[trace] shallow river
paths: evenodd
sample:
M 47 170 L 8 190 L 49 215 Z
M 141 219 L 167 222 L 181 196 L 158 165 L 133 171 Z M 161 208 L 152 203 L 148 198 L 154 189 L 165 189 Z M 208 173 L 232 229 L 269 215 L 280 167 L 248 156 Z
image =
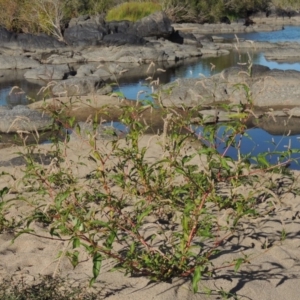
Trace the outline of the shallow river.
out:
M 239 63 L 247 63 L 250 59 L 253 64 L 258 64 L 267 66 L 272 69 L 277 69 L 286 70 L 291 69 L 300 71 L 300 62 L 286 63 L 282 63 L 266 60 L 262 52 L 258 52 L 240 53 L 236 51 L 231 51 L 229 55 L 210 58 L 201 58 L 191 63 L 180 66 L 176 69 L 168 70 L 168 78 L 172 81 L 178 78 L 192 78 L 204 76 L 207 77 L 220 72 L 224 69 L 232 66 L 236 66 Z M 250 138 L 243 137 L 240 150 L 242 154 L 250 154 L 255 157 L 264 152 L 285 151 L 289 149 L 300 149 L 300 128 L 298 133 L 289 136 L 288 130 L 285 135 L 277 135 L 271 134 L 260 128 L 251 128 L 246 131 Z M 284 30 L 275 32 L 268 32 L 241 34 L 237 34 L 238 38 L 243 38 L 249 40 L 253 40 L 275 42 L 282 42 L 287 41 L 300 42 L 300 27 L 287 26 Z M 143 78 L 130 83 L 120 84 L 119 90 L 129 99 L 147 99 L 147 94 L 151 94 L 151 89 L 144 85 Z M 289 156 L 295 159 L 290 165 L 291 168 L 300 170 L 300 154 L 294 153 Z M 237 150 L 231 147 L 226 154 L 237 160 L 238 155 Z M 268 155 L 267 158 L 269 162 L 273 164 L 278 162 L 279 155 Z M 226 144 L 220 141 L 217 148 L 219 152 L 223 153 Z M 223 34 L 225 38 L 231 39 L 235 38 L 234 34 Z M 224 133 L 224 128 L 219 129 L 219 141 Z M 197 132 L 201 134 L 202 129 L 200 127 Z M 140 94 L 141 90 L 146 93 Z M 240 139 L 239 135 L 236 139 Z
M 250 57 L 252 63 L 267 66 L 272 69 L 276 68 L 285 70 L 292 69 L 300 71 L 300 62 L 286 63 L 282 63 L 267 61 L 261 52 L 239 53 L 235 51 L 231 51 L 229 55 L 216 57 L 205 58 L 205 57 L 190 61 L 175 68 L 168 69 L 166 73 L 164 73 L 160 83 L 165 83 L 173 81 L 177 78 L 194 78 L 204 76 L 210 76 L 220 72 L 224 69 L 236 65 L 241 62 L 248 62 Z M 251 155 L 257 155 L 262 152 L 278 150 L 282 151 L 286 150 L 290 147 L 300 149 L 300 133 L 289 136 L 273 135 L 259 128 L 253 128 L 246 131 L 252 139 L 243 139 L 241 150 L 243 154 L 253 153 Z M 0 83 L 0 105 L 10 105 L 25 104 L 27 101 L 24 94 L 8 95 L 13 86 L 20 86 L 30 97 L 34 97 L 41 86 L 35 83 L 30 83 L 22 79 L 22 72 L 17 72 L 13 73 L 9 72 L 9 80 Z M 268 41 L 272 42 L 285 41 L 293 41 L 300 42 L 300 27 L 287 26 L 285 30 L 274 32 L 251 33 L 245 34 L 238 34 L 238 38 L 244 38 L 250 40 Z M 121 91 L 127 99 L 148 99 L 151 93 L 151 89 L 145 85 L 144 77 L 128 82 L 119 80 L 119 87 L 115 89 Z M 234 149 L 229 149 L 227 154 L 236 159 L 237 154 Z M 275 163 L 278 156 L 269 156 L 270 162 Z M 218 149 L 221 153 L 224 149 L 224 144 L 220 143 Z M 227 34 L 223 37 L 231 39 L 234 38 L 234 34 Z M 292 163 L 291 167 L 294 169 L 300 169 L 296 163 Z M 293 154 L 294 158 L 300 157 L 298 154 Z M 6 75 L 4 71 L 0 73 Z M 222 128 L 219 133 L 222 134 Z M 198 131 L 201 132 L 201 127 Z

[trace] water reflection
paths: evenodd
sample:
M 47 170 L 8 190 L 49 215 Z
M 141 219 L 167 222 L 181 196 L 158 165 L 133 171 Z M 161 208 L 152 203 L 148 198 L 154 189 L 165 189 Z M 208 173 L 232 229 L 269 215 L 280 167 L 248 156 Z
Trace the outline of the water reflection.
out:
M 278 31 L 264 32 L 239 33 L 236 34 L 238 38 L 243 38 L 248 40 L 263 41 L 274 42 L 272 43 L 281 42 L 291 41 L 294 42 L 300 42 L 300 30 L 299 26 L 285 26 L 283 30 Z M 235 38 L 235 34 L 229 33 L 231 34 L 217 34 L 218 36 L 222 36 L 229 39 L 233 39 Z
M 263 156 L 264 152 L 266 159 L 269 164 L 273 165 L 286 162 L 290 160 L 289 166 L 291 169 L 300 170 L 300 141 L 300 137 L 296 135 L 292 136 L 280 136 L 272 135 L 265 131 L 259 128 L 247 129 L 245 136 L 237 135 L 235 138 L 235 143 L 240 145 L 239 151 L 243 157 L 249 157 L 251 163 L 256 163 L 255 157 Z M 228 140 L 231 133 L 225 126 L 221 126 L 217 131 L 214 145 L 218 152 L 232 158 L 232 159 L 237 160 L 239 154 L 237 148 L 232 146 L 228 147 L 226 143 Z M 203 136 L 205 139 L 205 134 L 202 127 L 199 127 L 194 130 L 201 141 Z M 288 153 L 293 149 L 293 151 L 299 151 L 299 153 Z M 281 155 L 285 152 L 285 156 Z
M 266 60 L 262 52 L 258 52 L 250 49 L 248 52 L 240 52 L 232 49 L 228 55 L 213 57 L 206 57 L 189 60 L 186 60 L 184 64 L 177 65 L 167 69 L 165 73 L 156 74 L 155 79 L 159 78 L 159 83 L 163 84 L 174 81 L 178 78 L 195 78 L 208 77 L 218 73 L 229 67 L 236 66 L 240 63 L 250 63 L 263 65 L 273 69 L 287 70 L 291 69 L 300 71 L 300 62 L 288 63 L 275 62 Z M 146 81 L 145 78 L 140 78 L 131 77 L 129 73 L 127 78 L 119 81 L 119 85 L 114 88 L 115 91 L 120 91 L 128 99 L 136 100 L 137 99 L 149 99 L 153 89 L 149 85 L 149 81 Z
M 41 87 L 41 85 L 34 82 L 30 82 L 24 79 L 24 70 L 1 70 L 0 85 L 0 106 L 6 105 L 10 106 L 14 106 L 22 104 L 23 105 L 28 103 L 28 98 L 37 99 L 37 93 Z

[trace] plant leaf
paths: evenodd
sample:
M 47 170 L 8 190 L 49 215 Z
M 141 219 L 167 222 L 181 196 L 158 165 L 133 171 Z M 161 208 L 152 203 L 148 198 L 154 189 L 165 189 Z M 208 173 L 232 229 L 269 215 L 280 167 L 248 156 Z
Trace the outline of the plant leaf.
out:
M 202 276 L 201 271 L 202 268 L 199 266 L 198 265 L 195 269 L 193 276 L 192 283 L 193 291 L 195 294 L 198 290 L 198 284 L 200 281 Z

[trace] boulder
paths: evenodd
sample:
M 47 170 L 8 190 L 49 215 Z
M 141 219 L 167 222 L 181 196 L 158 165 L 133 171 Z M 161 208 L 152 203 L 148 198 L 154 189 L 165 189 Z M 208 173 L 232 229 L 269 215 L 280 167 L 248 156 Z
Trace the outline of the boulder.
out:
M 70 72 L 69 66 L 67 65 L 42 65 L 37 68 L 29 70 L 24 74 L 24 77 L 28 79 L 47 80 L 47 81 L 52 80 L 59 80 L 66 79 L 68 76 Z
M 0 69 L 27 69 L 34 68 L 40 66 L 40 63 L 37 61 L 30 58 L 28 58 L 24 56 L 14 56 L 0 55 Z
M 105 84 L 104 81 L 98 78 L 91 76 L 90 77 L 78 78 L 72 78 L 64 80 L 57 84 L 53 87 L 52 92 L 54 95 L 61 96 L 78 96 L 96 93 L 98 89 L 102 88 Z
M 0 26 L 0 40 L 1 44 L 4 44 L 9 43 L 12 37 L 13 33 L 9 31 L 3 27 Z
M 171 25 L 171 21 L 163 11 L 159 11 L 141 19 L 133 24 L 129 32 L 130 32 L 140 37 L 151 37 L 151 36 L 167 38 L 171 35 L 174 29 Z
M 79 67 L 76 71 L 76 75 L 74 76 L 78 77 L 82 77 L 91 76 L 96 70 L 97 69 L 96 65 L 89 64 L 85 64 L 80 66 Z
M 45 114 L 41 112 L 34 110 L 30 109 L 27 107 L 22 105 L 18 105 L 10 109 L 0 110 L 0 133 L 11 133 L 21 131 L 28 131 L 30 132 L 44 130 L 49 128 L 53 122 L 52 118 Z
M 107 31 L 104 25 L 100 25 L 95 23 L 86 23 L 82 24 L 78 24 L 70 27 L 65 30 L 64 34 L 64 38 L 68 45 L 73 46 L 78 46 L 97 45 L 101 44 L 101 42 L 103 38 L 107 33 Z
M 65 43 L 59 41 L 55 38 L 51 36 L 44 34 L 35 35 L 27 33 L 22 33 L 18 34 L 10 32 L 3 28 L 0 28 L 0 42 L 1 46 L 13 49 L 35 50 L 40 49 L 55 49 L 65 47 Z
M 213 76 L 210 78 L 201 79 L 193 78 L 177 79 L 175 82 L 164 85 L 161 89 L 161 100 L 164 106 L 168 107 L 173 106 L 183 106 L 192 107 L 200 105 L 211 104 L 215 102 L 223 101 L 227 98 L 226 89 L 226 83 L 220 80 L 219 76 Z
M 188 33 L 176 30 L 175 32 L 174 30 L 168 39 L 168 40 L 174 43 L 181 44 L 186 44 L 193 45 L 197 47 L 202 47 L 201 41 L 197 39 L 192 33 Z
M 127 33 L 129 29 L 132 25 L 132 22 L 125 20 L 121 21 L 115 21 L 107 22 L 106 25 L 105 25 L 109 34 L 122 33 Z

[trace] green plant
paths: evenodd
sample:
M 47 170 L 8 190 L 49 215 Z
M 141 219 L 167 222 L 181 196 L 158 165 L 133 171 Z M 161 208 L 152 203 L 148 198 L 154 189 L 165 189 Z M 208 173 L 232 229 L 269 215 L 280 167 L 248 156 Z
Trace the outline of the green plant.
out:
M 51 149 L 45 154 L 51 157 L 51 164 L 37 163 L 36 156 L 43 155 L 38 145 L 26 145 L 22 154 L 26 162 L 19 184 L 24 188 L 14 197 L 8 195 L 9 189 L 3 188 L 0 210 L 0 225 L 4 230 L 10 222 L 6 214 L 11 204 L 23 203 L 24 207 L 17 224 L 16 237 L 25 234 L 64 241 L 67 245 L 59 254 L 59 259 L 68 258 L 74 268 L 78 265 L 83 252 L 87 253 L 93 262 L 91 284 L 97 280 L 104 260 L 110 259 L 114 262 L 111 270 L 120 270 L 126 274 L 144 276 L 154 281 L 170 281 L 175 277 L 187 278 L 191 280 L 193 292 L 197 292 L 199 283 L 203 278 L 210 277 L 221 269 L 230 267 L 237 273 L 243 264 L 251 262 L 251 253 L 240 255 L 220 266 L 214 264 L 214 257 L 226 254 L 225 246 L 231 238 L 244 234 L 242 223 L 268 214 L 277 207 L 279 200 L 274 174 L 284 174 L 294 180 L 286 166 L 293 160 L 291 154 L 300 152 L 289 147 L 284 151 L 273 151 L 280 156 L 278 164 L 271 164 L 268 158 L 270 153 L 261 153 L 254 158 L 251 151 L 243 155 L 241 148 L 244 140 L 249 138 L 245 121 L 252 114 L 253 104 L 251 90 L 247 83 L 252 74 L 252 65 L 250 60 L 249 65 L 241 74 L 245 80 L 235 87 L 245 92 L 245 103 L 233 105 L 223 104 L 216 107 L 227 112 L 230 120 L 226 123 L 214 122 L 207 123 L 207 119 L 200 114 L 202 107 L 162 107 L 159 92 L 155 102 L 143 106 L 139 103 L 117 107 L 122 112 L 119 119 L 129 130 L 123 139 L 110 127 L 110 139 L 99 139 L 99 125 L 104 108 L 98 110 L 85 126 L 76 124 L 74 117 L 70 117 L 68 104 L 62 103 L 59 108 L 49 106 L 44 109 L 54 117 L 53 129 L 63 128 L 74 131 L 85 151 L 83 156 L 78 152 L 74 160 L 69 154 L 78 146 L 71 144 L 67 133 L 61 138 L 54 134 Z M 144 116 L 146 111 L 161 116 L 163 123 L 160 134 L 147 135 L 151 128 Z M 36 232 L 35 222 L 43 225 L 48 234 Z M 260 202 L 269 202 L 268 210 L 260 210 Z M 278 239 L 283 242 L 287 235 L 283 228 Z M 236 152 L 236 160 L 227 155 L 233 148 Z M 222 297 L 237 297 L 221 290 Z M 266 240 L 262 247 L 266 249 L 273 245 Z M 106 120 L 110 114 L 105 114 Z
M 110 257 L 115 263 L 113 269 L 123 270 L 127 274 L 146 276 L 153 281 L 169 281 L 175 277 L 191 277 L 194 292 L 198 291 L 198 283 L 204 277 L 209 277 L 219 269 L 213 263 L 214 254 L 222 255 L 222 247 L 233 234 L 238 234 L 240 229 L 239 224 L 245 216 L 257 217 L 259 215 L 257 199 L 269 184 L 268 180 L 262 181 L 262 176 L 275 169 L 280 171 L 280 164 L 275 168 L 263 160 L 257 160 L 258 166 L 251 165 L 249 156 L 240 154 L 237 162 L 227 156 L 228 148 L 240 149 L 242 139 L 247 138 L 244 124 L 239 121 L 245 112 L 232 115 L 232 121 L 225 125 L 219 123 L 206 125 L 199 121 L 203 128 L 200 133 L 190 126 L 191 119 L 199 111 L 198 107 L 193 109 L 183 108 L 184 115 L 172 109 L 160 108 L 164 122 L 162 136 L 147 137 L 146 132 L 149 128 L 143 117 L 144 110 L 158 108 L 135 105 L 122 107 L 121 122 L 130 128 L 124 140 L 116 137 L 104 144 L 97 140 L 97 114 L 88 132 L 77 126 L 75 131 L 90 150 L 87 156 L 74 161 L 68 160 L 68 138 L 62 141 L 55 140 L 51 152 L 54 157 L 50 166 L 39 165 L 29 156 L 35 152 L 35 147 L 29 148 L 26 154 L 27 165 L 24 170 L 23 185 L 30 188 L 30 199 L 25 194 L 18 195 L 16 201 L 24 201 L 29 206 L 18 234 L 36 234 L 32 226 L 36 222 L 44 224 L 51 236 L 69 242 L 69 249 L 60 253 L 69 259 L 75 268 L 78 264 L 82 251 L 86 251 L 93 260 L 93 266 L 91 284 L 96 280 L 100 272 L 102 261 Z M 54 113 L 54 118 L 68 128 L 74 120 L 66 121 L 60 110 Z M 227 267 L 233 267 L 236 273 L 243 262 L 248 262 L 248 258 L 239 259 L 228 262 Z M 92 164 L 87 174 L 78 176 L 76 170 L 86 164 Z M 156 145 L 156 158 L 151 160 L 150 145 Z M 230 210 L 225 223 L 219 222 L 219 216 Z M 200 145 L 196 148 L 191 147 L 191 139 Z M 220 142 L 224 142 L 224 149 L 219 153 Z M 243 106 L 236 105 L 241 110 Z
M 155 2 L 125 2 L 111 9 L 107 12 L 106 19 L 108 21 L 112 21 L 127 20 L 132 21 L 134 22 L 155 12 L 161 10 L 161 5 Z

